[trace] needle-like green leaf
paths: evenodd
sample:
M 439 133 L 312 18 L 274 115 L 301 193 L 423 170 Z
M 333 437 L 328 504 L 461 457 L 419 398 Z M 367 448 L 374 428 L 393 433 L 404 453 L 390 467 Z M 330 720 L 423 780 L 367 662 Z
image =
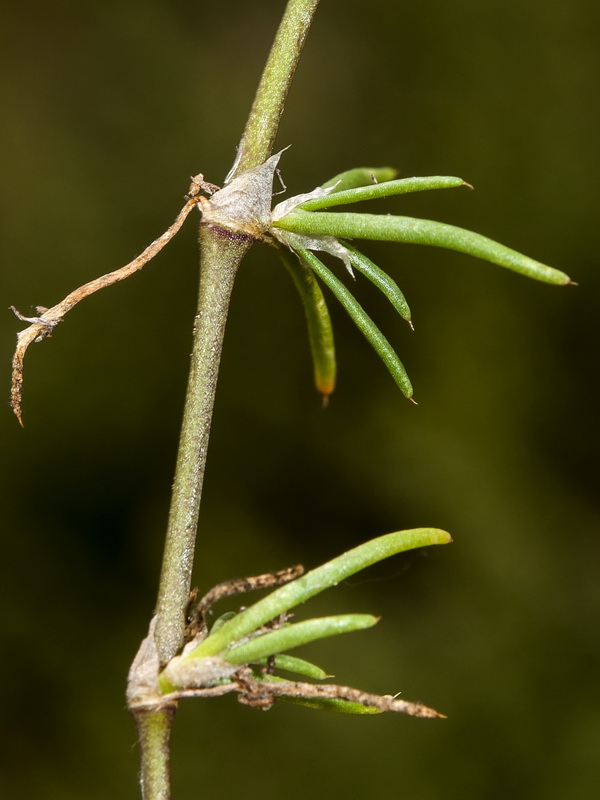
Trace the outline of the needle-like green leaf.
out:
M 306 620 L 298 623 L 287 625 L 277 630 L 265 633 L 240 644 L 234 645 L 220 653 L 221 658 L 232 664 L 239 665 L 250 663 L 258 659 L 281 653 L 316 640 L 340 634 L 364 629 L 376 625 L 378 617 L 366 614 L 347 614 Z
M 340 205 L 348 204 L 381 198 L 396 195 L 445 188 L 454 188 L 462 186 L 471 186 L 460 178 L 447 176 L 431 176 L 429 177 L 416 177 L 393 180 L 361 186 L 354 188 L 346 188 L 342 190 L 339 186 L 332 192 L 322 197 L 312 199 L 300 204 L 297 208 L 308 211 L 312 211 Z
M 332 187 L 332 193 L 392 180 L 397 176 L 397 170 L 390 167 L 381 167 L 379 168 L 357 168 L 340 173 L 322 185 L 322 188 L 328 188 Z
M 343 213 L 295 211 L 276 222 L 274 226 L 302 234 L 390 241 L 436 246 L 458 251 L 491 262 L 532 278 L 555 285 L 562 285 L 573 283 L 567 274 L 532 259 L 479 234 L 454 226 L 434 221 L 401 216 Z
M 412 326 L 410 309 L 403 294 L 396 283 L 387 273 L 382 270 L 355 248 L 346 243 L 345 246 L 350 255 L 350 263 L 370 280 L 383 292 L 402 318 Z
M 226 622 L 235 617 L 237 612 L 229 611 L 222 614 L 216 619 L 211 627 L 211 632 L 216 632 Z
M 336 296 L 357 326 L 380 357 L 405 397 L 411 400 L 413 393 L 413 388 L 405 368 L 387 339 L 347 288 L 310 250 L 297 250 L 300 256 L 331 290 Z
M 279 654 L 274 657 L 274 667 L 278 670 L 282 670 L 318 680 L 323 680 L 332 676 L 316 665 L 303 659 L 285 654 Z M 269 663 L 267 658 L 252 660 L 253 665 L 265 666 Z
M 217 631 L 212 633 L 184 658 L 201 658 L 216 655 L 243 637 L 249 635 L 267 622 L 359 571 L 379 561 L 401 552 L 423 546 L 447 543 L 451 541 L 450 535 L 444 531 L 433 528 L 419 528 L 389 534 L 376 538 L 349 551 L 272 592 L 264 598 L 238 614 Z
M 278 252 L 283 262 L 293 280 L 302 300 L 307 324 L 313 367 L 315 385 L 325 402 L 334 390 L 336 378 L 336 364 L 334 338 L 332 325 L 326 302 L 320 287 L 311 269 L 301 262 L 286 248 L 279 247 Z

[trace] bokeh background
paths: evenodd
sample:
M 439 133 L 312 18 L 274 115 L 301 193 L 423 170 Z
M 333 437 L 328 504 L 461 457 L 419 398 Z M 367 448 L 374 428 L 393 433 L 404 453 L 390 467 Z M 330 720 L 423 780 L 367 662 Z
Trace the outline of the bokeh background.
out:
M 451 530 L 455 544 L 398 557 L 312 601 L 301 614 L 365 611 L 383 615 L 377 628 L 303 651 L 347 684 L 427 702 L 449 715 L 440 723 L 397 717 L 346 718 L 279 704 L 267 714 L 238 706 L 233 697 L 181 705 L 174 734 L 174 786 L 177 799 L 219 794 L 254 799 L 404 796 L 412 800 L 526 798 L 585 800 L 596 796 L 600 766 L 598 418 L 598 220 L 599 64 L 596 4 L 593 0 L 342 2 L 322 0 L 290 97 L 277 144 L 292 145 L 280 164 L 291 193 L 304 192 L 350 166 L 392 164 L 404 175 L 456 174 L 477 188 L 378 201 L 378 210 L 440 219 L 477 230 L 570 273 L 580 287 L 552 288 L 454 253 L 407 246 L 366 244 L 364 251 L 396 278 L 414 310 L 414 335 L 363 279 L 355 292 L 398 349 L 413 379 L 418 408 L 406 402 L 364 340 L 332 300 L 339 359 L 339 386 L 326 412 L 314 392 L 302 311 L 289 278 L 270 252 L 255 247 L 240 271 L 230 315 L 206 481 L 196 576 L 199 586 L 300 562 L 311 567 L 375 535 L 411 526 L 434 525 Z M 1 796 L 27 800 L 135 798 L 138 755 L 123 697 L 126 672 L 153 610 L 189 354 L 198 275 L 193 220 L 143 273 L 84 302 L 49 339 L 28 354 L 23 431 L 7 408 L 10 359 L 18 323 L 6 309 L 0 316 L 3 388 L 1 494 Z M 112 0 L 99 4 L 34 0 L 4 6 L 2 38 L 1 305 L 27 313 L 37 304 L 52 305 L 77 285 L 125 263 L 172 222 L 193 172 L 219 184 L 229 168 L 284 1 Z

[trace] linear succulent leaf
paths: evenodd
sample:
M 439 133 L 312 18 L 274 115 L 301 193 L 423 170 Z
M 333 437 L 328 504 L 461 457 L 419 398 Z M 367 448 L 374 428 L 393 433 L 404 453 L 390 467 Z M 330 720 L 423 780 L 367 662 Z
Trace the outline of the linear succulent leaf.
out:
M 320 667 L 303 659 L 285 654 L 279 654 L 274 656 L 274 665 L 275 669 L 290 672 L 317 680 L 323 680 L 332 676 L 327 673 Z M 268 662 L 267 658 L 258 659 L 251 661 L 252 665 L 267 666 Z
M 405 397 L 411 400 L 413 393 L 413 388 L 405 368 L 389 342 L 344 284 L 309 250 L 298 250 L 299 255 L 332 291 L 360 330 L 382 360 Z
M 365 167 L 352 169 L 339 174 L 322 184 L 321 188 L 326 189 L 330 189 L 334 192 L 342 191 L 368 185 L 380 183 L 395 179 L 398 171 L 390 167 L 383 167 L 373 168 Z
M 366 614 L 347 614 L 306 620 L 293 624 L 287 625 L 277 630 L 265 633 L 240 644 L 234 645 L 221 653 L 220 657 L 232 664 L 240 665 L 281 653 L 316 640 L 340 634 L 364 629 L 376 625 L 378 617 Z
M 349 254 L 351 264 L 377 286 L 385 295 L 404 320 L 411 324 L 411 312 L 409 307 L 403 294 L 396 283 L 391 277 L 355 248 L 346 243 L 345 246 Z
M 504 267 L 531 278 L 555 285 L 565 285 L 572 282 L 568 275 L 519 253 L 484 236 L 452 225 L 429 220 L 400 216 L 348 213 L 295 211 L 276 222 L 274 226 L 297 233 L 302 234 L 401 242 L 441 247 L 465 253 Z
M 299 260 L 286 249 L 280 247 L 278 251 L 300 295 L 303 305 L 308 329 L 309 341 L 313 364 L 314 379 L 317 390 L 323 397 L 325 401 L 334 390 L 336 379 L 336 362 L 333 330 L 330 316 L 324 296 L 312 270 Z
M 334 191 L 324 196 L 311 199 L 297 206 L 303 210 L 310 211 L 386 197 L 396 195 L 437 189 L 452 188 L 469 185 L 460 178 L 448 176 L 432 176 L 428 177 L 416 177 L 392 180 L 342 190 L 336 186 Z
M 369 541 L 314 569 L 292 582 L 280 587 L 227 622 L 217 631 L 211 634 L 186 656 L 186 658 L 200 658 L 217 655 L 237 641 L 255 631 L 269 621 L 348 577 L 377 562 L 401 552 L 424 546 L 449 543 L 452 539 L 447 532 L 433 528 L 419 528 L 387 534 Z

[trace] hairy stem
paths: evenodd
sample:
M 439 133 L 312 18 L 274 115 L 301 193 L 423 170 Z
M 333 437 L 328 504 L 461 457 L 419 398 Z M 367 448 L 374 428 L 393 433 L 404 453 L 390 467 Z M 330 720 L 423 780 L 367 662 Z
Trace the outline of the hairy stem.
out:
M 161 661 L 166 662 L 174 656 L 182 646 L 185 622 L 184 616 L 189 594 L 197 525 L 210 427 L 224 331 L 230 298 L 237 267 L 253 241 L 249 237 L 228 233 L 218 227 L 202 225 L 200 238 L 201 272 L 200 292 L 191 365 L 159 590 L 155 639 Z M 287 6 L 263 74 L 238 152 L 237 172 L 257 166 L 268 158 L 278 127 L 286 96 L 309 27 L 319 0 L 290 0 Z
M 172 497 L 158 596 L 156 625 L 154 639 L 158 656 L 162 662 L 170 661 L 182 647 L 186 621 L 185 612 L 189 598 L 198 517 L 215 393 L 229 302 L 238 265 L 253 241 L 248 237 L 232 234 L 221 229 L 201 224 L 200 235 L 201 274 L 197 315 L 195 321 L 193 350 Z M 142 757 L 141 786 L 144 800 L 170 800 L 170 732 L 176 706 L 131 709 L 138 731 Z
M 271 154 L 288 91 L 313 17 L 317 8 L 319 0 L 289 0 L 269 55 L 239 147 L 235 168 L 230 175 L 230 179 L 236 177 L 242 172 L 263 163 Z
M 198 518 L 215 393 L 229 303 L 237 268 L 253 241 L 250 237 L 229 232 L 217 226 L 201 224 L 200 237 L 201 278 L 192 356 L 157 603 L 157 617 L 154 639 L 160 660 L 164 663 L 174 657 L 182 647 L 185 627 L 185 612 L 189 598 Z M 239 146 L 237 163 L 230 177 L 263 163 L 270 156 L 287 94 L 304 41 L 319 0 L 290 0 L 287 6 L 259 86 L 246 128 Z M 142 792 L 145 800 L 166 800 L 170 797 L 169 778 L 169 735 L 174 709 L 157 708 L 134 713 L 140 734 L 142 753 Z
M 208 444 L 222 345 L 231 293 L 238 265 L 252 242 L 249 237 L 225 232 L 222 228 L 200 225 L 201 275 L 198 308 L 195 324 L 192 358 L 185 406 L 159 590 L 155 639 L 161 663 L 170 660 L 182 647 L 185 624 L 185 610 L 189 599 L 197 526 Z
M 142 755 L 142 759 L 140 779 L 143 800 L 167 800 L 171 797 L 170 784 L 170 749 L 169 744 L 171 728 L 176 706 L 171 705 L 159 710 L 136 709 L 133 714 L 137 728 Z

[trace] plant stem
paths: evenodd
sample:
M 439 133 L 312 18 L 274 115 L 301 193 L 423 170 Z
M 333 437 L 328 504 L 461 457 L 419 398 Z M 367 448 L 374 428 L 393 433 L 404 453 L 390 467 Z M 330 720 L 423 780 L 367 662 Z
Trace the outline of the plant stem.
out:
M 142 755 L 140 782 L 142 789 L 143 800 L 167 800 L 171 797 L 170 788 L 170 748 L 169 744 L 171 728 L 176 706 L 169 706 L 158 710 L 149 710 L 137 709 L 133 715 L 136 723 Z
M 238 265 L 253 241 L 249 237 L 226 233 L 222 229 L 200 225 L 201 274 L 197 317 L 195 321 L 193 352 L 185 405 L 159 590 L 155 639 L 161 663 L 169 660 L 181 649 L 185 625 L 185 611 L 189 598 L 197 525 L 215 393 L 224 333 L 231 293 Z
M 200 253 L 202 265 L 197 316 L 195 320 L 193 349 L 167 534 L 160 581 L 154 639 L 161 663 L 167 662 L 181 649 L 186 622 L 185 611 L 188 604 L 198 517 L 215 393 L 229 302 L 238 265 L 252 242 L 250 237 L 233 234 L 211 226 L 200 224 Z M 141 786 L 144 800 L 170 800 L 170 734 L 176 705 L 143 708 L 133 708 L 132 713 L 137 727 L 142 755 Z
M 196 533 L 210 427 L 224 331 L 230 296 L 237 267 L 252 242 L 249 238 L 226 234 L 221 228 L 201 226 L 200 244 L 202 270 L 191 367 L 185 406 L 157 604 L 158 617 L 155 638 L 161 662 L 169 661 L 182 647 L 185 622 L 184 616 L 190 590 Z M 269 155 L 283 110 L 283 106 L 318 0 L 289 0 L 264 71 L 239 149 L 238 172 L 261 164 Z
M 225 326 L 234 279 L 240 262 L 252 243 L 252 238 L 206 224 L 200 224 L 201 276 L 191 364 L 157 602 L 157 619 L 154 638 L 160 661 L 165 663 L 175 656 L 182 647 L 185 627 L 185 611 L 188 604 L 198 519 L 210 429 Z M 318 0 L 289 0 L 258 89 L 248 122 L 239 146 L 235 175 L 261 164 L 270 156 L 287 94 Z M 142 752 L 142 792 L 145 800 L 168 800 L 170 796 L 169 765 L 169 736 L 175 707 L 134 711 Z
M 161 662 L 166 662 L 176 654 L 182 646 L 185 622 L 185 611 L 189 595 L 198 517 L 215 392 L 229 302 L 237 267 L 252 242 L 249 238 L 225 233 L 221 228 L 201 226 L 201 281 L 191 366 L 185 405 L 157 605 L 158 618 L 155 639 Z M 276 134 L 284 103 L 318 0 L 289 0 L 258 88 L 248 122 L 239 146 L 237 172 L 257 166 L 268 158 Z
M 230 178 L 236 177 L 242 172 L 263 163 L 271 154 L 288 91 L 313 17 L 317 8 L 319 0 L 289 0 L 271 49 L 238 150 L 237 162 Z

